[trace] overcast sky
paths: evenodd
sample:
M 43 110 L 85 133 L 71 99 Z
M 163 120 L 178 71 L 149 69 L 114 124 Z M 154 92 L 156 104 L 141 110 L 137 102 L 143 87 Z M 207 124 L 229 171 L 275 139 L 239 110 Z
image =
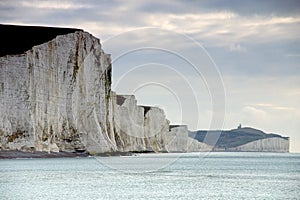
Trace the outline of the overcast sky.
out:
M 280 133 L 291 138 L 291 150 L 300 152 L 300 1 L 282 0 L 250 0 L 242 1 L 236 0 L 182 1 L 178 0 L 156 1 L 119 1 L 77 0 L 73 1 L 61 0 L 57 1 L 29 0 L 0 0 L 0 23 L 68 27 L 81 28 L 99 38 L 106 53 L 111 53 L 113 62 L 113 89 L 119 93 L 125 94 L 132 93 L 136 94 L 139 104 L 155 105 L 164 109 L 171 124 L 187 124 L 191 130 L 202 129 L 230 129 L 235 128 L 240 124 L 260 129 L 266 132 Z

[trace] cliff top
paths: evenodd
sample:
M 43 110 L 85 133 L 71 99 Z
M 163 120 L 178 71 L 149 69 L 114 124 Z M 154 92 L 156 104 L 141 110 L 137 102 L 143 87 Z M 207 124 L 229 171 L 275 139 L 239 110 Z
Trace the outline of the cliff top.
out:
M 1 36 L 0 42 L 1 46 L 0 51 L 0 57 L 7 55 L 23 54 L 25 51 L 29 50 L 34 46 L 47 42 L 53 39 L 57 36 L 76 32 L 77 31 L 84 31 L 80 29 L 70 28 L 49 27 L 35 26 L 28 26 L 10 25 L 0 24 L 0 28 Z

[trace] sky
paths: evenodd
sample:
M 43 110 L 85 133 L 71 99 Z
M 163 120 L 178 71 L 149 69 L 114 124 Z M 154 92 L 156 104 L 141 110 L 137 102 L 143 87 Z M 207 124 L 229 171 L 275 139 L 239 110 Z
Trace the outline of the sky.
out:
M 171 124 L 187 124 L 190 130 L 207 129 L 233 129 L 239 125 L 256 128 L 269 133 L 276 133 L 290 137 L 292 152 L 300 152 L 300 15 L 300 1 L 294 0 L 247 0 L 243 1 L 235 0 L 216 0 L 204 1 L 189 0 L 144 1 L 88 0 L 48 0 L 0 0 L 0 23 L 5 24 L 33 25 L 80 28 L 99 38 L 105 52 L 111 54 L 113 67 L 113 90 L 121 94 L 135 94 L 139 104 L 157 106 L 165 110 L 166 115 Z

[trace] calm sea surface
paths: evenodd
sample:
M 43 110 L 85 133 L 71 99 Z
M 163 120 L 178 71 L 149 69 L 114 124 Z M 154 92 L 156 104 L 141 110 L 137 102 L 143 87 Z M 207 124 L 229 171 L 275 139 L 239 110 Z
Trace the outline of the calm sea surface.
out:
M 128 199 L 281 199 L 300 199 L 300 154 L 252 153 L 188 153 L 186 154 L 150 154 L 138 155 L 130 157 L 82 158 L 26 159 L 0 160 L 0 199 Z

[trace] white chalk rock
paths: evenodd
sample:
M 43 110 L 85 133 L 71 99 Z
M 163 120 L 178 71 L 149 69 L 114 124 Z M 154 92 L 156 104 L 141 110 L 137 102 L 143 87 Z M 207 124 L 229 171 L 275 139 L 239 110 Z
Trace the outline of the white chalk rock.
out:
M 251 142 L 245 144 L 234 148 L 231 148 L 228 150 L 233 151 L 244 151 L 263 152 L 289 152 L 289 140 L 284 138 L 277 137 L 273 137 L 271 138 L 267 138 L 258 140 Z
M 1 101 L 0 114 L 0 134 L 1 148 L 18 149 L 22 146 L 34 146 L 37 151 L 57 151 L 57 147 L 61 150 L 68 151 L 85 148 L 90 151 L 97 152 L 113 151 L 117 149 L 113 136 L 112 123 L 112 106 L 110 98 L 111 80 L 111 65 L 110 56 L 104 53 L 101 48 L 99 40 L 86 32 L 79 31 L 71 34 L 58 36 L 54 39 L 46 43 L 34 47 L 22 55 L 0 57 L 0 97 Z

